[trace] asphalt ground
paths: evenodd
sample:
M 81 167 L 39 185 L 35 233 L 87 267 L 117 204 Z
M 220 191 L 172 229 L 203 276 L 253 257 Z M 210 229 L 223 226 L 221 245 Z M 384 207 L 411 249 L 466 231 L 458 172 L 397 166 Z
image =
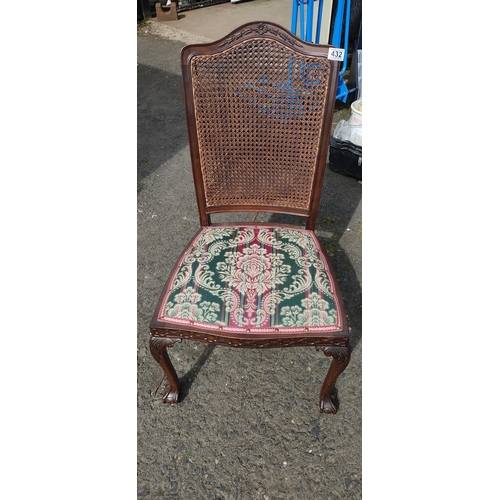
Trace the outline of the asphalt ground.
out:
M 162 371 L 149 352 L 149 325 L 159 294 L 174 263 L 199 226 L 190 162 L 182 96 L 180 50 L 186 42 L 197 41 L 195 36 L 159 36 L 143 25 L 137 35 L 137 140 L 138 215 L 137 240 L 138 263 L 137 318 L 137 482 L 139 499 L 235 499 L 340 500 L 361 498 L 362 405 L 361 396 L 361 237 L 361 184 L 355 179 L 341 175 L 327 168 L 318 218 L 317 233 L 329 252 L 340 283 L 351 327 L 351 361 L 336 383 L 340 405 L 337 415 L 319 413 L 319 391 L 331 359 L 312 348 L 264 349 L 236 349 L 185 341 L 168 352 L 182 382 L 181 402 L 175 406 L 162 404 L 162 387 L 154 397 L 149 393 L 162 378 Z M 345 116 L 346 108 L 340 106 L 333 123 Z M 268 219 L 295 223 L 295 219 L 273 216 Z M 219 217 L 214 222 L 232 219 Z

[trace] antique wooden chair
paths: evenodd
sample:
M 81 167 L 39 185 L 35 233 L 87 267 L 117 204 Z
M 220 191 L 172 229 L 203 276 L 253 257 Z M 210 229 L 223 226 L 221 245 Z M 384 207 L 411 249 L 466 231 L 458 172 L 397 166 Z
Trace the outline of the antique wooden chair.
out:
M 338 377 L 350 360 L 348 327 L 340 290 L 329 261 L 314 233 L 333 118 L 339 62 L 328 59 L 329 47 L 306 43 L 272 22 L 252 22 L 242 26 L 214 43 L 184 46 L 181 55 L 185 100 L 192 167 L 201 227 L 178 260 L 161 294 L 150 325 L 150 350 L 168 378 L 164 403 L 178 403 L 180 383 L 166 350 L 184 339 L 235 347 L 256 348 L 314 346 L 333 358 L 320 392 L 320 411 L 335 414 L 339 404 L 331 394 Z M 271 212 L 305 217 L 305 227 L 272 223 L 211 224 L 211 214 L 223 212 Z

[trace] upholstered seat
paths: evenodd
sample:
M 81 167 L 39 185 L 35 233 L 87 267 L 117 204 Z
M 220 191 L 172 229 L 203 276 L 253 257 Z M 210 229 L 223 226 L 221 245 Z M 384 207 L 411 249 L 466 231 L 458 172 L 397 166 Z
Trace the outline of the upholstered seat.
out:
M 331 397 L 335 382 L 350 360 L 348 325 L 341 294 L 332 268 L 314 233 L 332 124 L 339 63 L 328 58 L 329 46 L 309 44 L 295 37 L 287 30 L 271 22 L 253 22 L 244 25 L 217 42 L 185 46 L 181 53 L 185 103 L 192 168 L 201 227 L 178 260 L 160 295 L 150 326 L 150 350 L 168 379 L 163 401 L 174 405 L 179 400 L 180 382 L 166 350 L 185 339 L 226 346 L 259 348 L 313 346 L 333 359 L 320 391 L 320 411 L 335 414 L 339 404 Z M 276 213 L 305 218 L 304 228 L 273 222 L 212 225 L 211 214 L 229 212 Z
M 342 330 L 342 318 L 337 313 L 339 306 L 334 284 L 327 261 L 320 248 L 314 232 L 296 228 L 265 226 L 210 226 L 201 229 L 184 253 L 175 268 L 168 282 L 157 320 L 173 326 L 189 328 L 194 327 L 217 332 L 258 334 L 267 333 L 322 333 Z

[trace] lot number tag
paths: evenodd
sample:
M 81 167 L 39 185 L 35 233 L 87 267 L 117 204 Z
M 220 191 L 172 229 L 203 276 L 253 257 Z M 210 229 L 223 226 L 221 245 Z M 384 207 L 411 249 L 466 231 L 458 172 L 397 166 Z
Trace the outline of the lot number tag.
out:
M 344 49 L 330 47 L 328 53 L 328 59 L 333 60 L 339 61 L 343 61 L 344 59 Z

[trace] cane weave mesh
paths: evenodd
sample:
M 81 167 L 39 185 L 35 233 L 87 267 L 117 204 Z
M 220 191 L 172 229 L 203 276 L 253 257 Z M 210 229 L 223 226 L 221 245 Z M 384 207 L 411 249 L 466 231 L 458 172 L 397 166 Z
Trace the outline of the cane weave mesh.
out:
M 326 58 L 300 55 L 277 41 L 264 38 L 256 38 L 243 42 L 220 53 L 193 57 L 191 69 L 195 114 L 201 166 L 207 207 L 239 205 L 264 205 L 308 210 L 316 165 L 330 66 Z

